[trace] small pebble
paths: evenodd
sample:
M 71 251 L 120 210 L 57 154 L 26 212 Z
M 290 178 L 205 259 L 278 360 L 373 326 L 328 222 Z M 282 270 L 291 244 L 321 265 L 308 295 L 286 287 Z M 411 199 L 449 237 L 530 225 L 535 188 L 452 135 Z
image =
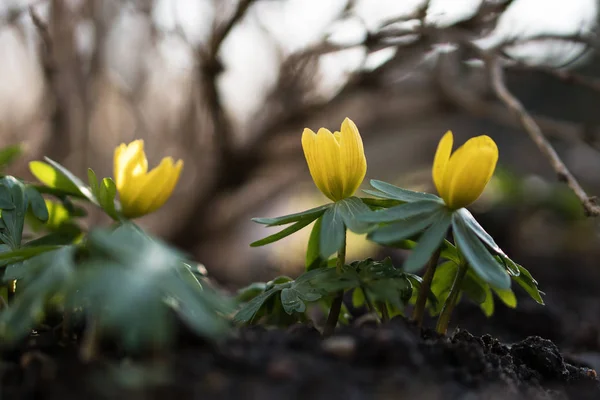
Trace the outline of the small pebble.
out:
M 322 347 L 325 352 L 329 354 L 337 356 L 341 358 L 351 358 L 355 353 L 357 344 L 355 338 L 348 336 L 335 336 L 322 341 Z

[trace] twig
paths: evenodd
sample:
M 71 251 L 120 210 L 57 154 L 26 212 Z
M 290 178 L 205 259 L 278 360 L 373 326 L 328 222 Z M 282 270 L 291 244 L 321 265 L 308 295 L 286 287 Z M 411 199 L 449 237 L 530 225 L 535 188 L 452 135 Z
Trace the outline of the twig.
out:
M 504 72 L 498 58 L 494 56 L 490 56 L 485 61 L 490 74 L 490 79 L 494 90 L 499 99 L 514 113 L 516 114 L 522 126 L 543 154 L 548 159 L 559 179 L 567 184 L 575 194 L 581 202 L 587 216 L 600 216 L 600 208 L 596 203 L 594 197 L 589 197 L 574 176 L 573 176 L 550 143 L 545 137 L 540 128 L 521 103 L 507 88 L 504 81 Z

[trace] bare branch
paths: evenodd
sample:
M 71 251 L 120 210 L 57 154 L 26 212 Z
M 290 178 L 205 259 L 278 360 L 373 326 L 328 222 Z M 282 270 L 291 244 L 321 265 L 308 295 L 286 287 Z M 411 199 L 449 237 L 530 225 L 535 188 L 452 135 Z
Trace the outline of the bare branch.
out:
M 504 81 L 504 72 L 498 58 L 494 56 L 491 56 L 485 60 L 490 74 L 490 79 L 495 92 L 500 100 L 514 113 L 516 114 L 522 126 L 537 146 L 544 156 L 548 159 L 559 179 L 567 184 L 579 199 L 583 206 L 587 216 L 600 216 L 600 207 L 595 203 L 595 198 L 589 197 L 576 179 L 568 169 L 548 140 L 544 136 L 543 132 L 521 103 L 507 88 Z

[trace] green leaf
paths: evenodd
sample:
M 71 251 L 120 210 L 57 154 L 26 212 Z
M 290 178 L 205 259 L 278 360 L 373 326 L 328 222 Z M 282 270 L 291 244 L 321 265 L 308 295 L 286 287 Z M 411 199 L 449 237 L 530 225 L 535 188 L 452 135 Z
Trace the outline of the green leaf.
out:
M 63 166 L 55 161 L 45 156 L 44 158 L 48 164 L 49 164 L 57 171 L 61 174 L 68 180 L 76 187 L 78 192 L 89 200 L 93 203 L 95 203 L 95 199 L 89 187 L 84 184 L 80 179 Z
M 14 268 L 9 276 L 5 276 L 5 279 L 20 277 L 19 290 L 12 305 L 0 314 L 0 331 L 5 339 L 12 340 L 21 338 L 28 334 L 37 322 L 43 312 L 46 301 L 55 295 L 63 293 L 72 281 L 74 274 L 74 265 L 73 261 L 74 247 L 64 247 L 57 250 L 43 254 L 19 264 L 18 268 Z
M 318 217 L 312 229 L 307 248 L 305 266 L 307 271 L 322 267 L 326 260 L 322 259 L 320 255 L 320 237 L 322 221 L 322 217 Z
M 345 225 L 350 231 L 360 234 L 366 233 L 369 229 L 369 225 L 360 219 L 360 216 L 371 213 L 371 209 L 358 198 L 356 197 L 350 197 L 337 202 L 336 205 L 337 212 L 341 215 Z
M 30 186 L 25 186 L 25 197 L 28 204 L 34 216 L 40 221 L 45 222 L 49 220 L 49 214 L 46 203 L 44 199 L 40 193 L 34 188 Z
M 98 202 L 100 206 L 109 216 L 115 220 L 118 220 L 118 215 L 115 208 L 115 198 L 117 191 L 116 186 L 114 182 L 111 178 L 104 178 L 101 183 L 98 190 Z
M 518 276 L 520 275 L 520 271 L 518 265 L 512 260 L 509 257 L 505 256 L 498 255 L 494 257 L 496 257 L 498 261 L 499 261 L 504 265 L 508 272 L 511 276 Z
M 98 199 L 99 197 L 99 186 L 96 174 L 95 173 L 92 168 L 88 168 L 87 175 L 88 173 L 88 181 L 90 189 L 94 197 Z
M 262 282 L 254 282 L 247 286 L 238 290 L 236 297 L 237 302 L 247 302 L 264 292 L 265 292 L 266 288 L 266 283 Z
M 538 303 L 543 305 L 544 302 L 541 296 L 542 292 L 539 291 L 536 280 L 532 276 L 527 269 L 517 264 L 520 271 L 519 276 L 513 277 L 511 278 L 518 283 L 530 296 L 533 299 Z
M 369 234 L 368 238 L 374 242 L 387 245 L 399 242 L 408 239 L 421 232 L 433 223 L 440 218 L 440 214 L 444 212 L 441 208 L 426 215 L 420 215 L 390 224 L 381 226 Z
M 3 185 L 0 185 L 0 209 L 6 210 L 10 210 L 15 208 L 15 206 L 12 199 L 10 189 Z
M 397 200 L 388 199 L 382 198 L 384 199 L 377 199 L 360 197 L 361 201 L 365 204 L 371 208 L 387 208 L 399 205 L 405 203 Z M 365 192 L 370 193 L 368 194 L 372 194 L 375 192 L 366 190 Z
M 320 238 L 320 253 L 322 258 L 326 259 L 334 253 L 340 250 L 340 249 L 344 243 L 346 231 L 343 219 L 338 211 L 337 204 L 334 204 L 334 206 L 327 209 L 327 211 L 323 214 Z
M 470 231 L 474 233 L 491 249 L 497 254 L 502 256 L 507 257 L 503 250 L 498 246 L 494 240 L 484 229 L 473 216 L 466 208 L 462 208 L 456 211 L 456 212 Z
M 90 232 L 86 244 L 86 257 L 79 266 L 82 275 L 68 298 L 73 307 L 85 302 L 90 316 L 96 320 L 100 331 L 110 331 L 116 334 L 125 348 L 135 348 L 141 345 L 162 345 L 173 338 L 174 327 L 171 310 L 199 335 L 213 339 L 220 337 L 227 331 L 227 325 L 222 316 L 234 310 L 231 301 L 216 292 L 205 282 L 201 283 L 195 276 L 190 265 L 179 251 L 148 235 L 132 223 L 124 223 L 114 230 L 97 229 Z
M 28 208 L 28 202 L 24 190 L 24 185 L 14 177 L 10 176 L 6 176 L 0 180 L 0 183 L 4 185 L 9 189 L 14 207 L 13 209 L 2 211 L 1 220 L 5 228 L 5 233 L 2 234 L 3 239 L 8 241 L 12 248 L 16 248 L 20 246 L 21 242 L 26 213 Z
M 365 303 L 364 291 L 360 288 L 357 288 L 353 290 L 352 299 L 352 305 L 357 308 L 363 306 Z
M 403 269 L 410 273 L 416 272 L 424 266 L 432 255 L 441 245 L 452 222 L 452 213 L 448 210 L 443 210 L 439 212 L 439 217 L 421 236 L 416 246 L 404 262 Z
M 0 253 L 0 267 L 5 266 L 9 264 L 20 262 L 39 255 L 43 253 L 49 252 L 57 249 L 62 246 L 49 245 L 51 246 L 22 247 L 18 249 Z
M 59 246 L 72 244 L 75 240 L 81 236 L 82 232 L 78 226 L 74 224 L 68 224 L 63 227 L 58 231 L 50 233 L 46 235 L 30 241 L 24 244 L 24 247 L 49 246 Z
M 516 308 L 517 304 L 517 300 L 515 295 L 513 291 L 509 289 L 507 290 L 492 288 L 494 292 L 501 300 L 505 305 L 511 308 Z
M 482 304 L 486 299 L 486 288 L 490 286 L 485 282 L 469 268 L 462 283 L 461 288 L 470 300 L 477 304 Z
M 407 203 L 378 211 L 372 211 L 361 214 L 359 218 L 362 222 L 375 223 L 382 223 L 391 222 L 413 218 L 420 216 L 427 215 L 440 210 L 445 209 L 444 205 L 436 201 L 425 200 L 411 203 Z
M 270 290 L 259 295 L 255 297 L 250 301 L 242 306 L 242 307 L 236 314 L 233 318 L 233 323 L 247 323 L 251 321 L 260 309 L 265 303 L 270 298 L 276 293 L 283 289 L 277 286 Z
M 501 289 L 506 289 L 510 288 L 510 278 L 504 267 L 500 265 L 481 242 L 478 236 L 472 232 L 460 214 L 454 213 L 452 222 L 454 235 L 458 247 L 478 276 L 491 285 Z
M 430 291 L 437 300 L 437 302 L 431 304 L 433 311 L 433 315 L 439 314 L 444 303 L 449 294 L 451 288 L 458 269 L 458 265 L 449 261 L 438 265 L 435 271 L 434 277 L 430 287 Z
M 492 293 L 491 289 L 488 284 L 485 288 L 486 295 L 485 299 L 480 305 L 480 307 L 484 314 L 488 318 L 493 315 L 495 307 Z
M 260 240 L 254 242 L 249 245 L 252 247 L 257 247 L 272 243 L 282 239 L 300 230 L 308 225 L 314 221 L 308 218 L 302 219 L 290 226 L 274 234 Z
M 30 171 L 39 181 L 52 188 L 57 189 L 72 195 L 83 196 L 83 195 L 78 186 L 60 170 L 48 163 L 40 161 L 33 161 L 29 163 Z
M 386 194 L 390 199 L 394 199 L 406 202 L 413 202 L 425 200 L 440 201 L 440 198 L 430 193 L 416 192 L 404 189 L 382 181 L 376 180 L 371 180 L 370 183 L 373 187 Z
M 293 222 L 297 222 L 301 220 L 307 219 L 314 220 L 323 214 L 326 210 L 332 206 L 332 204 L 327 204 L 318 207 L 307 210 L 302 212 L 279 217 L 271 218 L 253 218 L 252 221 L 269 226 L 275 226 L 288 224 Z
M 14 145 L 10 145 L 0 149 L 0 169 L 4 169 L 5 167 L 9 165 L 20 156 L 23 152 L 23 146 L 20 144 L 16 144 Z

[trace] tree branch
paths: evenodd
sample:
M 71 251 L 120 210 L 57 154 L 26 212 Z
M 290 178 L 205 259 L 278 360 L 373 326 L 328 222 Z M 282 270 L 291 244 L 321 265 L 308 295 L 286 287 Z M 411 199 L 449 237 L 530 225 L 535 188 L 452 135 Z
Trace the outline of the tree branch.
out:
M 491 55 L 485 60 L 490 76 L 490 80 L 495 93 L 498 97 L 518 118 L 522 126 L 544 156 L 548 159 L 559 179 L 567 184 L 579 199 L 587 216 L 600 216 L 600 208 L 596 203 L 595 198 L 589 197 L 576 179 L 568 169 L 548 140 L 545 137 L 542 131 L 535 121 L 529 114 L 521 103 L 507 88 L 504 81 L 504 71 L 497 57 Z

